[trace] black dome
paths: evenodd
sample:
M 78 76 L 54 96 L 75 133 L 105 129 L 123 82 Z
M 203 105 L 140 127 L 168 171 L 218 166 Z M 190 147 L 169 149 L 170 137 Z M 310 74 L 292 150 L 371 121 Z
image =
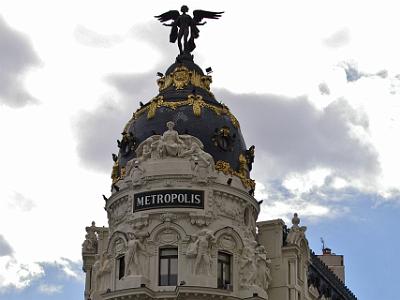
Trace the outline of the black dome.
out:
M 179 134 L 190 134 L 201 140 L 204 146 L 204 150 L 212 155 L 216 163 L 229 164 L 231 170 L 240 172 L 241 168 L 240 160 L 246 157 L 248 162 L 252 160 L 246 147 L 238 122 L 226 106 L 218 102 L 209 89 L 211 81 L 211 76 L 205 75 L 199 66 L 194 63 L 192 56 L 186 55 L 178 56 L 175 63 L 168 68 L 165 75 L 158 79 L 159 93 L 156 97 L 137 110 L 124 129 L 124 137 L 121 142 L 118 160 L 119 169 L 123 174 L 123 169 L 127 162 L 136 156 L 135 150 L 139 144 L 154 134 L 162 135 L 167 129 L 165 124 L 169 121 L 173 121 Z M 251 169 L 251 164 L 248 169 Z

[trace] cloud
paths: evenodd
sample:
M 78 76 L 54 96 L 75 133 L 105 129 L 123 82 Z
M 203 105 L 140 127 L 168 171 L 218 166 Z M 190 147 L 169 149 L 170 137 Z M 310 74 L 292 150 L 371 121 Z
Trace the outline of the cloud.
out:
M 12 199 L 13 200 L 9 201 L 9 206 L 11 207 L 19 210 L 25 212 L 31 211 L 35 206 L 35 203 L 30 199 L 26 197 L 22 194 L 17 192 L 13 192 L 15 193 L 11 196 Z
M 75 133 L 77 137 L 77 150 L 80 158 L 83 164 L 91 169 L 103 171 L 109 171 L 112 165 L 111 154 L 118 152 L 116 140 L 120 139 L 123 128 L 139 105 L 140 101 L 145 102 L 149 101 L 157 94 L 156 83 L 155 69 L 149 72 L 141 74 L 112 74 L 107 76 L 105 80 L 112 86 L 118 90 L 120 97 L 104 100 L 95 110 L 82 112 L 76 117 L 73 125 Z
M 106 35 L 98 33 L 87 28 L 79 24 L 74 31 L 74 36 L 77 41 L 82 44 L 86 46 L 92 47 L 96 47 L 109 48 L 123 41 L 123 37 L 116 35 Z
M 318 87 L 321 94 L 324 95 L 330 95 L 330 90 L 327 84 L 328 83 L 323 82 L 321 83 L 320 83 Z
M 347 28 L 343 28 L 334 33 L 330 36 L 322 41 L 327 46 L 333 48 L 338 48 L 347 45 L 350 41 L 350 33 L 348 29 Z
M 20 289 L 26 288 L 34 280 L 44 275 L 44 270 L 39 264 L 35 263 L 22 263 L 18 261 L 13 257 L 6 256 L 4 257 L 0 257 L 0 294 L 6 291 L 11 288 Z
M 39 65 L 39 59 L 34 51 L 30 42 L 25 35 L 10 28 L 0 16 L 0 70 L 0 103 L 15 108 L 22 107 L 28 104 L 35 103 L 38 101 L 25 89 L 23 82 L 23 75 L 27 72 L 29 68 Z
M 1 234 L 0 235 L 0 257 L 7 256 L 8 256 L 12 255 L 13 251 L 12 247 L 9 244 Z
M 81 161 L 86 167 L 99 171 L 110 171 L 112 166 L 111 153 L 118 152 L 116 140 L 120 139 L 122 130 L 131 117 L 133 112 L 138 108 L 140 100 L 144 103 L 149 101 L 158 94 L 158 88 L 156 82 L 156 73 L 161 70 L 166 69 L 166 66 L 156 65 L 149 72 L 139 73 L 117 74 L 108 74 L 104 79 L 110 86 L 116 90 L 118 94 L 112 98 L 102 99 L 98 107 L 91 111 L 83 111 L 77 115 L 73 122 L 73 127 L 77 140 L 77 151 Z M 165 39 L 165 34 L 159 30 L 159 24 L 141 24 L 131 29 L 129 36 L 135 38 L 140 39 L 151 44 L 156 50 L 157 48 L 162 56 L 161 61 L 172 61 L 176 54 L 176 49 L 168 48 L 163 48 L 160 44 L 160 38 Z
M 318 167 L 330 169 L 350 177 L 355 177 L 365 180 L 370 176 L 374 177 L 378 175 L 380 171 L 377 153 L 373 146 L 357 137 L 354 132 L 354 128 L 363 132 L 368 132 L 368 118 L 354 110 L 345 100 L 338 100 L 331 103 L 324 110 L 319 110 L 310 103 L 306 97 L 290 98 L 278 95 L 264 94 L 235 94 L 225 90 L 216 90 L 215 94 L 219 100 L 224 100 L 241 122 L 241 127 L 247 142 L 256 145 L 256 151 L 255 174 L 265 179 L 281 179 L 291 172 L 306 172 Z
M 51 295 L 61 293 L 63 289 L 63 286 L 61 285 L 42 284 L 41 284 L 38 286 L 38 290 L 39 292 L 47 295 Z
M 65 258 L 60 258 L 52 262 L 35 262 L 28 263 L 14 256 L 8 249 L 7 252 L 9 256 L 2 256 L 0 252 L 0 294 L 15 289 L 21 290 L 31 286 L 35 287 L 38 292 L 45 294 L 52 294 L 61 292 L 63 289 L 62 283 L 67 281 L 84 282 L 84 274 L 81 269 L 82 265 L 82 261 L 75 261 Z M 2 250 L 2 237 L 0 234 L 0 251 Z
M 78 280 L 84 280 L 82 270 L 82 262 L 80 261 L 76 262 L 71 260 L 63 257 L 52 263 L 45 263 L 41 264 L 47 269 L 50 267 L 59 271 L 62 271 L 62 274 L 70 278 L 72 278 Z
M 363 77 L 379 77 L 383 79 L 384 79 L 388 77 L 388 71 L 384 69 L 377 72 L 373 73 L 364 72 L 360 71 L 356 63 L 354 62 L 343 62 L 338 65 L 341 67 L 345 70 L 347 82 L 353 82 L 358 80 Z
M 399 93 L 400 89 L 400 74 L 396 74 L 391 80 L 390 87 L 390 92 L 391 94 L 395 94 Z

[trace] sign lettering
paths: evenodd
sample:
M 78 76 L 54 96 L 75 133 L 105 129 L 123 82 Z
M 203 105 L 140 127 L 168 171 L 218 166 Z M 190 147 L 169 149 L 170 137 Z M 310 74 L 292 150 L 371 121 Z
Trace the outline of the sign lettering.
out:
M 133 211 L 137 211 L 150 209 L 161 208 L 189 208 L 204 209 L 204 191 L 192 190 L 156 190 L 158 191 L 153 191 L 138 193 L 134 194 Z

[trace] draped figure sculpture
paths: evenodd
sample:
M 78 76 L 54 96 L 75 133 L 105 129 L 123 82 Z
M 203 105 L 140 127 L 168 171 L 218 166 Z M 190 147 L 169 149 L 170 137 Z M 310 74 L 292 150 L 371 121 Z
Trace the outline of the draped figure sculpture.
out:
M 185 4 L 181 8 L 182 15 L 178 10 L 171 10 L 162 14 L 154 17 L 164 24 L 163 25 L 172 27 L 170 34 L 170 42 L 173 43 L 178 42 L 178 46 L 181 54 L 186 53 L 188 54 L 193 51 L 196 47 L 194 40 L 198 38 L 200 30 L 199 31 L 198 26 L 206 25 L 206 22 L 201 22 L 204 18 L 213 19 L 219 19 L 223 12 L 214 12 L 202 10 L 193 10 L 193 17 L 187 14 L 189 9 Z M 171 21 L 169 20 L 173 21 L 168 24 L 163 22 Z M 182 43 L 182 38 L 183 40 L 183 46 Z

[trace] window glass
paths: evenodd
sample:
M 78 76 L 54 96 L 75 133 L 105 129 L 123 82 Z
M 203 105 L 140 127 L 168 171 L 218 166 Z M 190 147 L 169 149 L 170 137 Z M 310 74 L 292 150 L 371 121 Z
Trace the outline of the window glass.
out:
M 159 268 L 159 286 L 172 286 L 177 285 L 178 273 L 178 248 L 166 248 L 160 249 Z
M 118 279 L 122 279 L 125 275 L 125 256 L 122 256 L 118 258 Z
M 168 259 L 162 259 L 161 257 L 160 262 L 160 285 L 168 285 Z
M 218 288 L 228 289 L 231 284 L 231 255 L 230 255 L 226 253 L 220 252 L 218 253 L 217 276 L 217 280 Z

